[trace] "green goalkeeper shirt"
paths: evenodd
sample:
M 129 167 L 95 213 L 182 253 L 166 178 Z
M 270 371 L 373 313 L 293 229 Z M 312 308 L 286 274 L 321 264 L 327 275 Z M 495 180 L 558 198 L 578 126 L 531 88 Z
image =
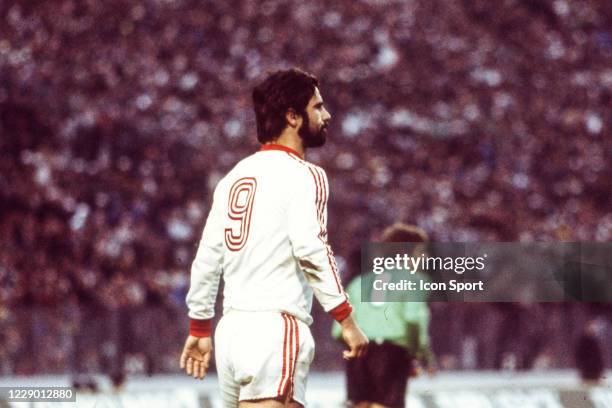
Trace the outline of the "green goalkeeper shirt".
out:
M 428 365 L 433 363 L 433 354 L 431 350 L 428 330 L 430 319 L 430 312 L 426 299 L 426 294 L 422 292 L 401 293 L 403 292 L 384 293 L 386 297 L 380 300 L 394 300 L 392 301 L 370 302 L 362 302 L 362 279 L 364 294 L 368 299 L 373 286 L 374 281 L 382 277 L 371 273 L 356 277 L 348 286 L 346 290 L 354 310 L 353 316 L 370 341 L 380 343 L 388 341 L 405 348 L 411 355 Z M 407 275 L 402 273 L 401 277 L 417 282 L 421 279 L 428 280 L 423 274 Z M 332 334 L 334 338 L 341 339 L 341 329 L 339 323 L 334 323 Z M 395 282 L 400 277 L 392 272 Z M 421 301 L 413 301 L 417 299 Z

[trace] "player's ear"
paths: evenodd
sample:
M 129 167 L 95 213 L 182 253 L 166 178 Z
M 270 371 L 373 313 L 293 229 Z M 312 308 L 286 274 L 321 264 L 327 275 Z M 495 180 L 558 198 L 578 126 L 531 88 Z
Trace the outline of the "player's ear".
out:
M 286 113 L 286 120 L 289 126 L 296 128 L 300 125 L 302 118 L 293 108 L 289 108 Z

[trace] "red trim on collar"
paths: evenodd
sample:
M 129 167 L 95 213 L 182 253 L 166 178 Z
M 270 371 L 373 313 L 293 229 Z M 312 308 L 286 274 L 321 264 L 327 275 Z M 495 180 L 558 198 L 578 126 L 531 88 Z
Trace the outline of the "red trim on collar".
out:
M 291 148 L 283 145 L 277 144 L 265 144 L 261 146 L 260 151 L 264 151 L 277 150 L 284 151 L 295 155 L 302 159 L 304 159 L 304 157 L 298 153 L 298 152 Z

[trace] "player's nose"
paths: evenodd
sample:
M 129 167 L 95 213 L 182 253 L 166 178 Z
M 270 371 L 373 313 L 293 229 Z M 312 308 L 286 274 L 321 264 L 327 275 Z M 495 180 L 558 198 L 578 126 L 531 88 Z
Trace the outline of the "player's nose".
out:
M 331 115 L 324 107 L 323 112 L 323 118 L 322 116 L 323 121 L 327 124 L 331 119 Z

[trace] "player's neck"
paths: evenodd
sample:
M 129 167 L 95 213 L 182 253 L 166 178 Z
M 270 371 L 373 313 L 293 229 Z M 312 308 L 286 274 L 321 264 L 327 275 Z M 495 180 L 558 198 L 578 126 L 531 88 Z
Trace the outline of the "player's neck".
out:
M 297 133 L 289 132 L 283 132 L 279 137 L 269 144 L 275 144 L 284 146 L 289 148 L 293 150 L 299 154 L 303 158 L 305 158 L 305 148 L 302 140 Z

